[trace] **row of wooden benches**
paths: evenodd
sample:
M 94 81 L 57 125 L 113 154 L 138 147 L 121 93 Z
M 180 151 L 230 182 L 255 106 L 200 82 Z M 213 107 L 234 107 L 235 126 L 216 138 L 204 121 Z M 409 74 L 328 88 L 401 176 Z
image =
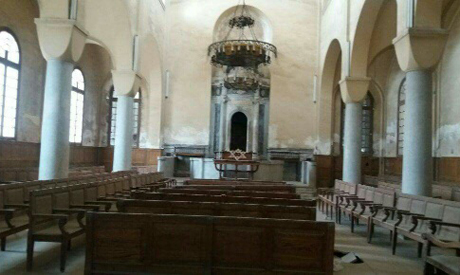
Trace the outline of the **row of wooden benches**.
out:
M 231 183 L 218 181 L 214 183 L 208 182 L 187 183 L 185 187 L 166 188 L 153 192 L 137 192 L 132 194 L 136 199 L 123 199 L 118 201 L 117 206 L 121 213 L 100 213 L 92 212 L 87 215 L 87 242 L 85 274 L 133 273 L 168 274 L 332 274 L 333 265 L 334 223 L 316 222 L 316 214 L 315 201 L 282 198 L 286 194 L 295 194 L 295 189 L 289 188 L 272 190 L 275 185 L 246 182 Z M 245 189 L 246 197 L 228 191 L 241 188 Z M 177 190 L 173 194 L 165 190 Z M 265 193 L 272 195 L 259 197 Z
M 455 201 L 460 201 L 460 186 L 456 183 L 441 182 L 433 181 L 432 188 L 432 197 Z M 393 177 L 379 177 L 365 176 L 364 183 L 366 185 L 399 191 L 401 191 L 401 180 Z
M 130 194 L 130 190 L 125 189 L 117 190 L 117 186 L 120 181 L 126 183 L 126 176 L 119 179 L 92 183 L 80 184 L 67 187 L 56 188 L 37 190 L 30 193 L 31 199 L 29 209 L 29 215 L 30 219 L 28 235 L 27 254 L 27 266 L 29 270 L 32 268 L 34 244 L 36 242 L 57 242 L 61 243 L 61 271 L 65 269 L 66 253 L 70 246 L 71 239 L 85 233 L 86 226 L 84 221 L 86 212 L 91 211 L 98 211 L 102 210 L 106 212 L 117 211 L 111 207 L 121 198 L 129 198 Z M 142 187 L 132 186 L 133 189 L 144 188 L 153 188 L 164 187 L 170 183 L 164 180 L 146 182 Z M 155 174 L 139 176 L 135 178 L 154 178 Z
M 0 228 L 1 250 L 4 251 L 6 247 L 6 238 L 11 235 L 26 229 L 32 224 L 30 214 L 48 206 L 40 204 L 34 207 L 31 196 L 42 193 L 52 193 L 59 190 L 69 195 L 67 202 L 71 207 L 84 206 L 92 202 L 96 202 L 100 199 L 116 197 L 120 194 L 129 195 L 130 188 L 139 189 L 144 189 L 148 191 L 154 191 L 161 187 L 166 187 L 175 183 L 167 180 L 150 186 L 148 183 L 159 181 L 162 177 L 161 173 L 148 174 L 142 175 L 136 175 L 129 172 L 122 172 L 108 175 L 93 177 L 83 177 L 72 179 L 48 181 L 37 181 L 4 185 L 0 185 Z M 110 204 L 105 203 L 106 211 L 112 208 Z M 88 206 L 83 208 L 87 210 L 92 208 Z M 57 203 L 57 198 L 53 203 Z
M 17 182 L 37 180 L 38 178 L 38 168 L 30 167 L 25 168 L 0 168 L 0 182 Z M 89 167 L 73 167 L 69 169 L 69 178 L 77 177 L 80 176 L 85 175 L 100 174 L 105 173 L 105 166 L 91 166 Z
M 426 256 L 430 255 L 430 249 L 432 245 L 447 248 L 457 249 L 457 256 L 460 256 L 460 203 L 441 199 L 403 194 L 393 189 L 387 188 L 377 188 L 365 185 L 357 185 L 337 180 L 334 189 L 326 190 L 320 190 L 319 197 L 320 208 L 328 214 L 335 213 L 336 221 L 340 224 L 342 212 L 351 218 L 351 231 L 353 232 L 355 226 L 362 222 L 367 225 L 367 237 L 370 244 L 376 226 L 389 230 L 391 238 L 392 252 L 396 253 L 398 234 L 418 242 L 418 255 L 421 256 L 424 245 Z M 436 256 L 435 260 L 449 262 L 453 258 Z M 460 258 L 455 259 L 460 262 Z

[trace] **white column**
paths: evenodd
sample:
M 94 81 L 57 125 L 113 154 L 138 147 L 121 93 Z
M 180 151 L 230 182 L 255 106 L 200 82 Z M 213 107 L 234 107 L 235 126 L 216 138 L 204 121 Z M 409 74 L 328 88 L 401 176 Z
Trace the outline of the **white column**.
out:
M 393 41 L 397 59 L 402 71 L 406 71 L 406 98 L 405 113 L 403 161 L 402 192 L 407 194 L 428 196 L 432 195 L 433 168 L 432 147 L 433 96 L 432 91 L 432 72 L 439 62 L 443 54 L 448 37 L 448 31 L 440 28 L 441 24 L 441 13 L 439 8 L 441 4 L 437 1 L 424 1 L 420 4 L 423 8 L 433 20 L 420 26 L 415 19 L 413 27 L 404 29 L 406 25 L 398 20 L 398 24 L 402 24 L 400 34 Z
M 133 114 L 134 98 L 128 95 L 123 96 L 118 96 L 117 103 L 117 110 L 116 127 L 115 140 L 114 153 L 113 170 L 114 172 L 121 171 L 126 171 L 131 170 L 132 166 L 132 154 L 133 138 L 133 134 L 134 112 Z
M 432 74 L 430 70 L 419 70 L 417 71 L 409 71 L 406 75 L 406 83 L 407 87 L 406 92 L 405 136 L 403 154 L 403 171 L 402 192 L 408 194 L 426 196 L 431 196 L 431 187 L 433 176 L 432 141 L 432 97 Z
M 219 134 L 220 138 L 219 139 L 219 151 L 221 152 L 225 151 L 226 145 L 226 133 L 227 113 L 227 104 L 228 100 L 227 89 L 224 88 L 221 97 L 221 108 Z
M 361 135 L 362 131 L 362 103 L 350 102 L 352 103 L 346 103 L 345 117 L 344 138 L 343 173 L 343 180 L 347 182 L 359 184 L 361 183 L 361 147 L 362 139 Z
M 45 180 L 63 178 L 68 177 L 69 163 L 69 142 L 70 110 L 71 80 L 74 64 L 58 60 L 48 60 L 47 66 L 44 101 L 40 156 L 39 173 L 39 180 Z
M 72 73 L 74 68 L 73 64 L 79 60 L 84 49 L 88 34 L 77 25 L 75 20 L 71 20 L 54 18 L 40 18 L 35 20 L 40 47 L 42 54 L 47 61 L 46 81 L 45 86 L 41 136 L 39 172 L 39 180 L 45 180 L 63 178 L 68 177 L 69 163 L 69 150 L 70 104 Z
M 256 91 L 253 103 L 254 107 L 253 124 L 253 132 L 252 147 L 252 151 L 255 159 L 259 159 L 259 145 L 258 147 L 259 141 L 259 118 L 260 100 L 259 91 Z

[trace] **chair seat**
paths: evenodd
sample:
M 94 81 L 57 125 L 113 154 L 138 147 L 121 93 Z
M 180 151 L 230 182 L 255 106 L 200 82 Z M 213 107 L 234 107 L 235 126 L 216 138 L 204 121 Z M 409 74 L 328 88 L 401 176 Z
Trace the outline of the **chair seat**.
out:
M 460 257 L 451 256 L 437 255 L 436 256 L 432 256 L 427 258 L 427 262 L 431 265 L 438 269 L 439 269 L 449 274 L 451 274 L 460 275 Z

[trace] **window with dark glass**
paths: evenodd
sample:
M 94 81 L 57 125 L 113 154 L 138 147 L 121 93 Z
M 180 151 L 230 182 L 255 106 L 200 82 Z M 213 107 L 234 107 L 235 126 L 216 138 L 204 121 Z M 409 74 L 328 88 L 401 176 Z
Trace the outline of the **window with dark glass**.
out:
M 373 118 L 374 108 L 374 100 L 371 94 L 369 92 L 365 98 L 362 105 L 362 123 L 361 146 L 361 150 L 364 155 L 373 155 L 373 122 L 374 116 Z M 345 114 L 345 105 L 342 101 L 341 125 L 341 138 L 342 150 L 343 152 L 344 138 Z
M 405 120 L 406 98 L 406 80 L 404 79 L 400 86 L 398 104 L 398 121 L 397 138 L 398 136 L 397 145 L 398 155 L 401 156 L 403 155 L 405 130 L 404 128 L 405 124 Z
M 134 98 L 133 113 L 134 111 L 133 118 L 134 118 L 133 125 L 133 147 L 139 147 L 140 121 L 140 116 L 142 96 L 140 89 Z M 110 113 L 109 138 L 109 144 L 114 147 L 115 143 L 116 130 L 117 108 L 117 99 L 114 95 L 114 89 L 113 86 L 108 98 L 110 105 L 110 109 L 111 115 Z

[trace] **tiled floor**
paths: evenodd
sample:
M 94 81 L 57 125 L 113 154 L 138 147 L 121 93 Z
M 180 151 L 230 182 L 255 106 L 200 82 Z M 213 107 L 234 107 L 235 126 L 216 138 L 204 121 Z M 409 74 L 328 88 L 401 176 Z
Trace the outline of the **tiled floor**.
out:
M 347 252 L 355 252 L 358 256 L 364 260 L 364 264 L 347 264 L 343 265 L 344 269 L 335 274 L 339 274 L 422 274 L 423 266 L 423 261 L 416 257 L 416 243 L 408 240 L 404 241 L 400 239 L 400 244 L 398 247 L 398 252 L 396 256 L 391 255 L 390 248 L 389 233 L 377 228 L 375 236 L 372 244 L 367 244 L 365 236 L 365 226 L 361 226 L 356 229 L 356 233 L 351 234 L 348 221 L 344 220 L 342 225 L 336 225 L 336 250 Z M 36 244 L 36 250 L 34 260 L 34 272 L 30 273 L 25 273 L 26 247 L 26 233 L 23 232 L 8 239 L 7 252 L 0 252 L 0 274 L 63 274 L 59 272 L 59 244 L 41 243 Z M 85 252 L 84 235 L 74 240 L 72 251 L 69 252 L 66 274 L 83 274 L 84 266 L 84 256 Z M 321 221 L 326 218 L 321 213 L 317 216 Z M 434 249 L 434 253 L 440 252 Z
M 356 228 L 353 234 L 350 230 L 349 221 L 346 219 L 342 221 L 342 225 L 336 225 L 336 230 L 335 249 L 344 252 L 354 252 L 365 262 L 361 264 L 343 264 L 343 270 L 334 273 L 337 274 L 352 274 L 357 275 L 366 274 L 423 274 L 423 261 L 417 258 L 417 246 L 415 242 L 409 240 L 405 241 L 401 239 L 398 244 L 398 250 L 395 256 L 391 255 L 389 232 L 376 227 L 374 238 L 371 244 L 367 244 L 366 233 L 366 226 L 362 225 Z M 319 212 L 318 217 L 319 220 L 326 220 L 325 216 Z

